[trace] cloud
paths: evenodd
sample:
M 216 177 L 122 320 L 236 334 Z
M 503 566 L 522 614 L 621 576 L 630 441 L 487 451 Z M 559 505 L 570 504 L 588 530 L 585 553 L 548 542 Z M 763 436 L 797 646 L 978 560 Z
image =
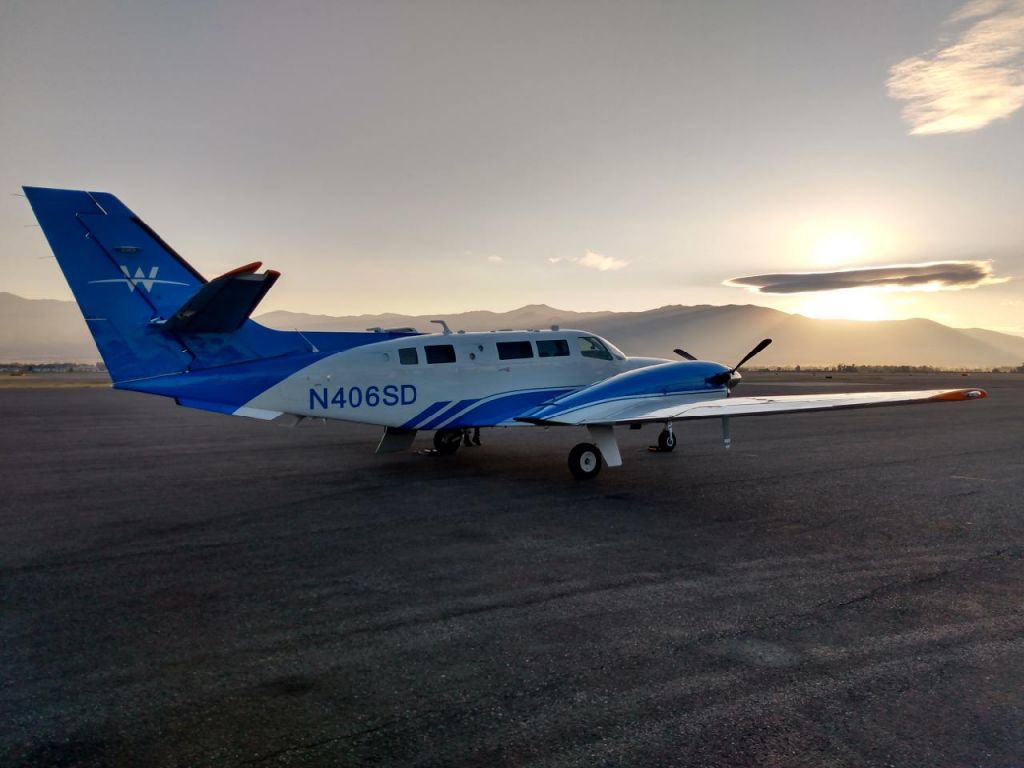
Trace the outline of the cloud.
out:
M 612 271 L 621 269 L 627 266 L 630 262 L 612 257 L 598 254 L 592 251 L 587 251 L 584 256 L 572 260 L 580 266 L 601 271 Z
M 583 267 L 600 271 L 614 271 L 622 269 L 629 265 L 629 261 L 599 254 L 588 250 L 583 256 L 573 257 L 547 257 L 547 262 L 551 264 L 570 263 Z
M 491 255 L 487 257 L 487 262 L 494 264 L 499 264 L 503 262 L 503 257 L 496 255 Z
M 1008 0 L 974 0 L 966 3 L 960 10 L 952 14 L 947 21 L 947 23 L 953 23 L 967 20 L 979 17 L 984 17 L 996 14 L 1006 6 Z
M 888 93 L 892 98 L 907 102 L 901 113 L 914 134 L 931 134 L 977 130 L 998 119 L 1005 119 L 1024 106 L 1024 0 L 972 0 L 946 20 L 947 26 L 968 24 L 942 47 L 897 63 L 890 70 Z
M 734 278 L 725 281 L 726 285 L 751 289 L 758 293 L 785 294 L 839 290 L 854 288 L 887 288 L 901 290 L 958 290 L 976 288 L 982 285 L 1004 282 L 1009 278 L 999 278 L 993 275 L 990 263 L 985 261 L 949 261 L 917 264 L 820 272 L 771 274 Z

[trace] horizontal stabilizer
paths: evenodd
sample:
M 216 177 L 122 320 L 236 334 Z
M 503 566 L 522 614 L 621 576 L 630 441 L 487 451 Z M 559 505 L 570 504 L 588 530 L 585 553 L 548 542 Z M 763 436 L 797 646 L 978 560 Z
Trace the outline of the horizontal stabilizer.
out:
M 262 262 L 254 262 L 231 271 L 205 284 L 179 309 L 162 325 L 165 330 L 182 333 L 230 333 L 241 327 L 279 277 L 279 272 L 271 270 L 261 273 L 256 272 Z

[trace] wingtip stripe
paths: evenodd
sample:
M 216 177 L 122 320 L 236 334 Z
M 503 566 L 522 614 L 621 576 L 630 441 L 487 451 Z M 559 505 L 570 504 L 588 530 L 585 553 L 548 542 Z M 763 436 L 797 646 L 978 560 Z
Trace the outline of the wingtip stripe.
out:
M 981 389 L 962 389 L 939 393 L 928 399 L 935 401 L 958 401 L 982 399 L 988 396 L 986 391 Z

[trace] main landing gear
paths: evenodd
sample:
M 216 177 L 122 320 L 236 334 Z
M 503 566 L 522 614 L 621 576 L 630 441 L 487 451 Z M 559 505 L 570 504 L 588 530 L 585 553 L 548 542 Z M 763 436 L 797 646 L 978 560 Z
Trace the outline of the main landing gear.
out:
M 589 425 L 588 430 L 592 443 L 580 443 L 573 448 L 569 455 L 568 463 L 570 471 L 577 480 L 591 480 L 599 474 L 602 465 L 613 467 L 621 466 L 622 461 L 612 425 Z
M 588 425 L 588 431 L 591 442 L 580 443 L 573 447 L 568 456 L 568 466 L 571 473 L 577 480 L 589 480 L 597 477 L 603 466 L 614 467 L 621 466 L 622 460 L 613 427 L 609 425 Z M 433 438 L 434 454 L 444 456 L 454 454 L 464 442 L 467 435 L 465 430 L 448 428 L 435 431 Z M 651 446 L 651 451 L 670 452 L 676 447 L 676 440 L 671 424 L 667 424 L 659 435 L 657 446 Z M 416 432 L 410 431 L 393 437 L 394 441 L 402 436 L 404 445 L 410 442 Z
M 457 429 L 444 429 L 436 431 L 433 438 L 434 449 L 438 455 L 453 455 L 461 445 L 472 446 L 481 446 L 480 428 L 459 428 Z
M 587 480 L 595 478 L 599 474 L 602 463 L 602 454 L 596 445 L 589 443 L 579 443 L 571 450 L 568 459 L 568 464 L 570 471 L 577 480 Z
M 450 455 L 455 453 L 461 445 L 464 432 L 460 429 L 443 429 L 435 432 L 433 439 L 433 444 L 435 449 L 439 455 Z
M 603 425 L 590 425 L 588 430 L 593 442 L 577 444 L 571 451 L 568 458 L 568 465 L 571 473 L 577 480 L 587 480 L 595 478 L 599 473 L 603 464 L 611 467 L 620 466 L 622 462 L 612 426 Z M 650 450 L 660 452 L 671 452 L 676 447 L 676 439 L 671 424 L 667 424 L 659 435 L 657 446 L 651 446 Z

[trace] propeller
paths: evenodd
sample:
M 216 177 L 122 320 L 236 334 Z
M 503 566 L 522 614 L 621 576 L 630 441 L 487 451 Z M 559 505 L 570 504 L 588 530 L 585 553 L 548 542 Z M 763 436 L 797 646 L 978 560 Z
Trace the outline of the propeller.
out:
M 760 342 L 744 357 L 736 364 L 732 370 L 734 372 L 756 355 L 760 353 L 772 343 L 772 338 L 766 338 Z
M 739 368 L 770 345 L 772 342 L 772 338 L 766 338 L 759 343 L 749 352 L 730 370 L 715 375 L 708 380 L 715 385 L 734 385 L 735 381 L 733 377 L 737 372 Z
M 677 354 L 687 360 L 694 361 L 698 360 L 698 358 L 682 349 L 677 349 L 672 350 Z

